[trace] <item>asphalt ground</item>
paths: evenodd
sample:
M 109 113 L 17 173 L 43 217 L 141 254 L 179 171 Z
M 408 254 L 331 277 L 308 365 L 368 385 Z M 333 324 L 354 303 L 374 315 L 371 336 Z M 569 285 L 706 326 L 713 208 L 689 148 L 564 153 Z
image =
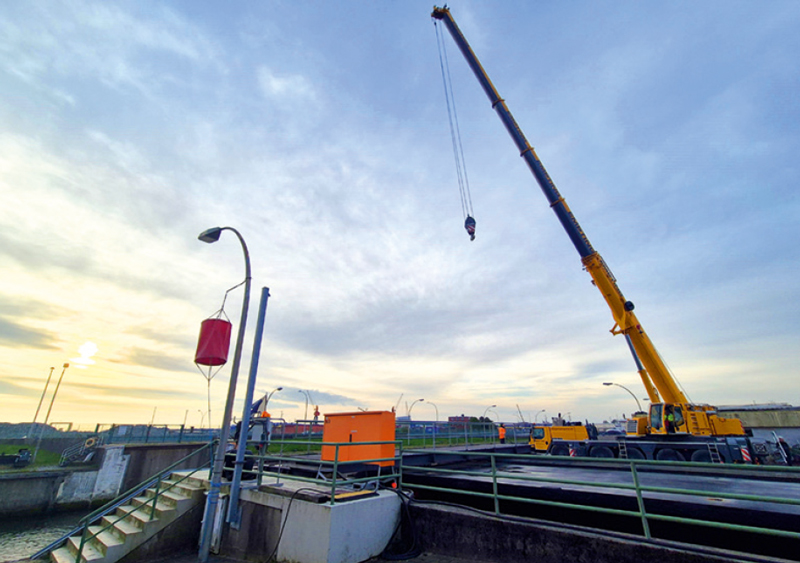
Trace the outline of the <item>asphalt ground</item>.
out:
M 499 563 L 492 561 L 478 561 L 471 559 L 466 559 L 431 553 L 423 553 L 412 559 L 406 560 L 415 563 Z M 168 556 L 161 558 L 149 560 L 145 563 L 198 563 L 198 557 L 197 552 L 185 553 Z M 210 555 L 207 563 L 253 563 L 242 560 Z M 377 557 L 367 561 L 367 563 L 388 563 L 391 561 Z M 392 563 L 396 563 L 396 560 L 391 560 Z

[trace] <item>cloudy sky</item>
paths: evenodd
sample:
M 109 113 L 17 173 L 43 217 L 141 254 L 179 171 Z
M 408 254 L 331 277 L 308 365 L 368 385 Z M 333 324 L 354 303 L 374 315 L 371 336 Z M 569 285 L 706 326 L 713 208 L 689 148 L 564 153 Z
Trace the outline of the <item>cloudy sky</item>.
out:
M 449 35 L 445 39 L 477 226 L 473 243 L 464 229 L 430 1 L 96 2 L 6 2 L 0 17 L 0 345 L 0 420 L 31 421 L 50 370 L 70 362 L 49 420 L 87 425 L 101 423 L 206 424 L 206 379 L 193 362 L 200 322 L 220 309 L 226 290 L 245 278 L 241 245 L 231 231 L 209 246 L 196 238 L 208 226 L 235 226 L 250 247 L 253 287 L 236 410 L 240 414 L 261 288 L 271 289 L 256 389 L 260 394 L 281 386 L 269 404 L 274 416 L 304 417 L 306 390 L 324 413 L 412 406 L 414 419 L 438 416 L 485 413 L 509 421 L 559 413 L 596 422 L 635 410 L 630 394 L 601 382 L 617 382 L 646 397 L 625 341 L 610 334 L 612 315 Z M 800 300 L 798 251 L 800 120 L 800 5 L 796 2 L 475 2 L 454 0 L 453 15 L 594 246 L 602 254 L 659 351 L 693 401 L 721 405 L 776 401 L 800 404 Z M 219 424 L 230 374 L 230 363 L 212 379 L 212 422 Z M 242 288 L 231 291 L 224 307 L 237 332 Z

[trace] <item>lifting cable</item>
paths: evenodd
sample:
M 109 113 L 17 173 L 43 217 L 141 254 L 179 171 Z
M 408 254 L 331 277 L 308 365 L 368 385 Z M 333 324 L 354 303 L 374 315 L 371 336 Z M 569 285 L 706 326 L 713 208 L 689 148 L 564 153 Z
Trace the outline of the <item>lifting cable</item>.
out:
M 462 146 L 450 73 L 445 44 L 442 33 L 434 19 L 440 62 L 451 135 L 463 215 L 465 219 L 464 225 L 472 241 L 475 239 L 475 222 L 464 155 Z

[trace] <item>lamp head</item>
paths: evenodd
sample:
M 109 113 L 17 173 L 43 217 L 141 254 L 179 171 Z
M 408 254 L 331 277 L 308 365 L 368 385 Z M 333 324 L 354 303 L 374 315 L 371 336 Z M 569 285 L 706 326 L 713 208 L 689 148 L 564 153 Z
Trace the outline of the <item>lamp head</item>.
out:
M 610 386 L 614 384 L 610 382 L 609 382 L 603 382 L 604 387 L 605 386 Z
M 275 390 L 277 391 L 281 391 L 284 389 L 281 387 L 279 387 Z
M 423 398 L 418 399 L 419 402 L 423 402 L 425 399 Z
M 199 240 L 208 243 L 213 243 L 219 240 L 222 228 L 218 227 L 213 227 L 215 228 L 210 228 L 202 232 L 198 237 Z

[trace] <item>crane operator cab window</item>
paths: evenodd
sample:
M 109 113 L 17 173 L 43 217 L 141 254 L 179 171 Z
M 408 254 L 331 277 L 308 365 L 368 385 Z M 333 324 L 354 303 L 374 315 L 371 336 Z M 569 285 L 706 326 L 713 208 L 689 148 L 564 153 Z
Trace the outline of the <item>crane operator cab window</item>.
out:
M 664 425 L 667 433 L 675 433 L 683 423 L 682 411 L 680 405 L 667 404 L 664 408 Z
M 684 425 L 684 420 L 681 407 L 677 405 L 673 405 L 673 411 L 674 419 L 673 421 L 674 431 L 677 431 L 680 427 Z
M 663 428 L 663 406 L 665 405 L 658 403 L 660 404 L 651 404 L 650 411 L 650 424 L 652 429 L 658 431 Z

